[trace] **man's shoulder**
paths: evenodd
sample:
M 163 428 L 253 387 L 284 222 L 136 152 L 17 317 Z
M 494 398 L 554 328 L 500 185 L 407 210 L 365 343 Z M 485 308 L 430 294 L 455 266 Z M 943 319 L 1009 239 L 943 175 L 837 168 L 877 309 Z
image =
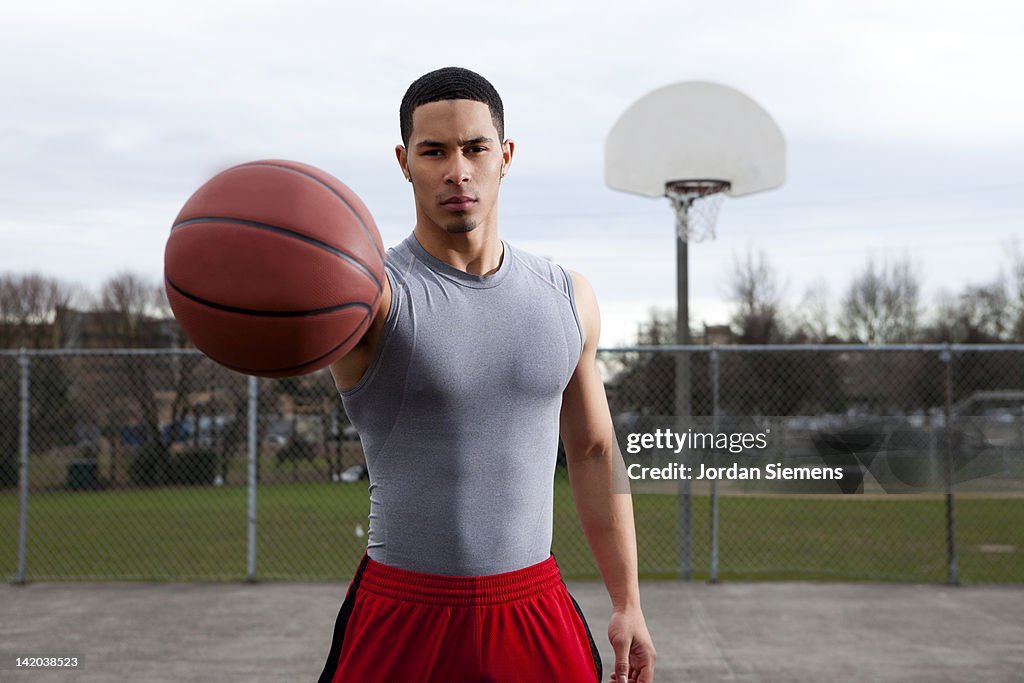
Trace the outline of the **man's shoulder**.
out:
M 547 256 L 542 256 L 522 249 L 505 240 L 505 244 L 509 249 L 510 255 L 530 272 L 552 285 L 564 289 L 571 286 L 569 269 Z
M 408 238 L 386 249 L 385 268 L 392 274 L 392 279 L 397 281 L 398 284 L 404 284 L 406 276 L 414 264 L 416 259 L 408 243 Z

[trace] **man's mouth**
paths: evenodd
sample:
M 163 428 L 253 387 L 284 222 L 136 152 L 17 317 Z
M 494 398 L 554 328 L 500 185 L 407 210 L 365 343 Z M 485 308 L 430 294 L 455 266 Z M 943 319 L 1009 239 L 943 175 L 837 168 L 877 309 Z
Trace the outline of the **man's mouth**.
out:
M 448 199 L 442 202 L 442 206 L 451 211 L 462 211 L 467 209 L 471 206 L 476 203 L 476 200 L 467 196 L 457 196 Z

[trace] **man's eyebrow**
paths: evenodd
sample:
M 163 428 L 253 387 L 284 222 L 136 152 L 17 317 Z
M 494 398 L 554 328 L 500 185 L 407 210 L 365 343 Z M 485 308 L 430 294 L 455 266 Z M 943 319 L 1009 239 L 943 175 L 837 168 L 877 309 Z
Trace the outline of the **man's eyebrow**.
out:
M 478 137 L 466 140 L 460 140 L 458 143 L 459 146 L 465 146 L 475 144 L 488 143 L 492 143 L 494 139 L 484 136 L 478 136 Z M 416 144 L 416 148 L 430 148 L 445 147 L 447 143 L 433 140 L 423 140 Z

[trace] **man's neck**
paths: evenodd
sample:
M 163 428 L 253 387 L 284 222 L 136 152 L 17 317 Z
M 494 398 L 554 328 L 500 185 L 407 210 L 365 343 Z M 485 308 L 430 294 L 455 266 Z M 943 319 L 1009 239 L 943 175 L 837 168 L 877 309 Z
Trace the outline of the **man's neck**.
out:
M 482 225 L 468 232 L 451 234 L 436 225 L 425 225 L 418 222 L 414 228 L 415 238 L 430 255 L 464 272 L 476 275 L 488 275 L 498 271 L 503 257 L 503 247 L 495 226 L 491 228 Z

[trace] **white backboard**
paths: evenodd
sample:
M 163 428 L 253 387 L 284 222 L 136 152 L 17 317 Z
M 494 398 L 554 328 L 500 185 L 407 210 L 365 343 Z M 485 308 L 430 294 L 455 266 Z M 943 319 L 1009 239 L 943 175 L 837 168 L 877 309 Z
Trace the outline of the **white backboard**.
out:
M 722 180 L 731 183 L 727 195 L 738 196 L 779 187 L 785 180 L 785 141 L 781 131 L 769 114 L 750 97 L 732 88 L 712 82 L 690 81 L 661 87 L 640 98 L 619 117 L 606 139 L 605 160 L 605 180 L 610 188 L 651 197 L 665 197 L 665 183 L 681 180 Z

